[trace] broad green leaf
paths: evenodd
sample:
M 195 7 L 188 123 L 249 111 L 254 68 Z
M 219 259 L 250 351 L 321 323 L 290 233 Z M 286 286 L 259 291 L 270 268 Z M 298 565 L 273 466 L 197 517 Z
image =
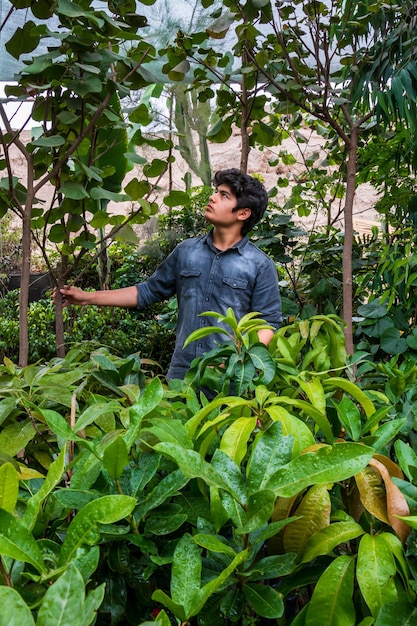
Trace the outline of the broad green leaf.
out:
M 256 417 L 242 417 L 233 421 L 231 425 L 226 430 L 221 438 L 220 449 L 222 451 L 235 461 L 237 465 L 240 465 L 247 452 L 248 445 L 248 441 L 256 425 Z
M 362 528 L 358 523 L 347 521 L 345 522 L 336 522 L 316 532 L 310 538 L 303 553 L 302 563 L 311 561 L 318 556 L 327 554 L 331 554 L 335 547 L 342 543 L 346 543 L 358 537 L 364 533 Z
M 417 623 L 417 608 L 414 603 L 409 602 L 402 600 L 398 602 L 386 603 L 381 609 L 375 622 L 375 626 L 392 626 L 396 624 L 403 626 L 412 626 Z
M 168 473 L 164 478 L 163 477 L 145 499 L 139 501 L 135 511 L 135 519 L 139 521 L 151 510 L 159 506 L 183 488 L 188 483 L 189 479 L 179 470 Z
M 201 574 L 202 564 L 201 551 L 194 541 L 191 535 L 186 533 L 179 540 L 174 551 L 172 568 L 171 573 L 171 583 L 170 587 L 172 600 L 177 604 L 182 605 L 186 616 L 191 616 L 193 613 L 194 603 L 199 592 L 201 584 Z
M 116 480 L 120 478 L 125 468 L 129 463 L 128 449 L 122 436 L 117 436 L 105 449 L 102 458 L 104 468 L 108 471 L 111 477 Z
M 352 402 L 348 396 L 344 395 L 340 403 L 333 402 L 333 404 L 336 408 L 338 417 L 341 424 L 344 428 L 350 439 L 354 441 L 359 441 L 361 434 L 361 416 L 358 408 L 356 404 Z
M 7 462 L 0 466 L 0 509 L 3 509 L 10 513 L 14 511 L 18 497 L 19 481 L 18 473 L 15 468 L 10 462 Z
M 285 528 L 283 541 L 284 543 L 285 552 L 294 552 L 300 557 L 303 555 L 305 547 L 309 539 L 322 529 L 329 525 L 330 521 L 331 504 L 328 490 L 330 485 L 313 485 L 306 493 L 294 513 L 295 516 L 299 518 Z
M 247 492 L 244 477 L 240 469 L 233 459 L 219 449 L 214 452 L 211 462 L 211 466 L 218 472 L 234 494 L 238 497 L 238 501 L 243 505 L 246 505 L 247 501 Z
M 315 439 L 309 427 L 300 419 L 286 410 L 283 406 L 268 406 L 266 411 L 273 421 L 280 421 L 282 428 L 282 434 L 292 436 L 294 445 L 293 444 L 292 456 L 294 457 L 307 448 L 315 444 Z
M 347 556 L 340 556 L 330 564 L 321 576 L 316 585 L 307 609 L 306 622 L 309 626 L 356 626 L 356 618 L 353 600 L 354 574 L 354 558 Z
M 62 575 L 47 590 L 40 607 L 37 622 L 37 626 L 73 626 L 75 615 L 78 626 L 87 626 L 93 622 L 97 610 L 104 596 L 104 584 L 93 591 L 95 600 L 89 608 L 87 615 L 85 613 L 85 585 L 81 574 L 73 563 L 70 563 L 68 567 Z
M 409 444 L 399 439 L 394 442 L 394 447 L 397 459 L 400 466 L 404 473 L 411 482 L 415 481 L 414 480 L 414 476 L 417 473 L 417 456 L 416 454 Z M 410 470 L 410 468 L 413 468 L 414 474 Z
M 40 412 L 49 428 L 60 438 L 66 441 L 78 440 L 78 438 L 72 430 L 69 424 L 62 415 L 55 411 L 51 409 L 39 409 Z
M 136 499 L 129 496 L 119 495 L 108 495 L 96 499 L 85 505 L 77 514 L 69 526 L 61 548 L 60 561 L 62 565 L 73 559 L 78 549 L 84 545 L 93 545 L 97 543 L 99 539 L 99 533 L 98 524 L 108 524 L 116 522 L 128 516 L 133 510 L 136 504 Z
M 396 570 L 395 560 L 389 547 L 383 538 L 378 535 L 364 535 L 361 539 L 359 545 L 356 570 L 356 577 L 361 593 L 373 616 L 376 617 L 384 604 L 397 601 L 398 595 L 394 581 Z
M 128 450 L 132 447 L 139 435 L 140 430 L 143 417 L 149 413 L 157 407 L 163 398 L 163 389 L 162 384 L 158 377 L 154 377 L 150 383 L 145 388 L 137 403 L 130 408 L 130 422 L 129 427 L 124 437 Z
M 222 542 L 219 538 L 213 535 L 200 534 L 193 535 L 193 540 L 196 544 L 205 549 L 212 552 L 217 553 L 229 554 L 232 558 L 236 556 L 236 551 L 226 543 Z
M 112 412 L 116 412 L 120 411 L 121 407 L 120 403 L 115 400 L 111 400 L 107 402 L 101 401 L 97 402 L 87 407 L 81 414 L 77 420 L 74 426 L 74 431 L 77 432 L 85 428 L 94 422 L 102 416 Z
M 4 427 L 0 433 L 0 448 L 1 452 L 10 456 L 13 457 L 26 447 L 27 444 L 32 440 L 36 433 L 35 429 L 32 423 L 29 421 L 11 423 Z
M 310 403 L 296 398 L 292 398 L 282 395 L 277 398 L 277 405 L 283 404 L 288 405 L 299 411 L 305 412 L 307 416 L 311 417 L 316 423 L 323 433 L 328 443 L 333 443 L 334 438 L 331 426 L 326 414 L 323 413 Z
M 318 377 L 313 377 L 309 380 L 305 380 L 305 378 L 301 375 L 295 379 L 297 383 L 301 388 L 307 396 L 312 405 L 321 413 L 324 414 L 326 413 L 326 400 L 322 383 Z
M 50 136 L 43 136 L 39 138 L 32 141 L 31 144 L 37 147 L 41 147 L 52 148 L 59 147 L 65 144 L 65 140 L 64 137 L 57 135 L 52 135 Z
M 263 585 L 256 583 L 251 583 L 243 585 L 242 590 L 249 605 L 257 615 L 269 619 L 276 619 L 282 616 L 284 612 L 284 605 L 282 596 L 278 591 L 267 585 Z
M 216 471 L 213 467 L 202 458 L 200 454 L 192 450 L 184 449 L 177 445 L 169 443 L 162 442 L 155 445 L 154 449 L 162 454 L 166 455 L 176 462 L 182 473 L 188 478 L 200 478 L 209 486 L 213 486 L 228 491 L 238 499 L 239 497 L 229 486 L 223 476 Z
M 260 581 L 271 579 L 276 579 L 289 574 L 293 570 L 296 565 L 296 554 L 292 553 L 287 554 L 268 556 L 260 559 L 248 570 L 246 572 L 251 582 Z
M 245 523 L 242 527 L 237 529 L 237 534 L 247 534 L 259 529 L 260 529 L 267 524 L 272 515 L 276 498 L 274 492 L 271 490 L 263 490 L 250 495 L 246 511 L 247 518 Z
M 291 460 L 293 441 L 292 436 L 283 436 L 281 423 L 276 420 L 268 429 L 257 434 L 251 449 L 251 454 L 246 468 L 247 480 L 247 484 L 249 493 L 255 493 L 265 489 L 272 475 Z
M 0 615 L 0 626 L 35 626 L 35 624 L 31 611 L 19 593 L 13 588 L 1 585 L 0 588 L 0 604 L 1 608 Z
M 32 564 L 38 572 L 45 573 L 46 567 L 40 550 L 32 534 L 21 521 L 6 511 L 0 509 L 0 554 L 15 560 Z
M 372 401 L 360 388 L 351 381 L 338 377 L 330 377 L 322 381 L 325 392 L 334 389 L 341 389 L 353 397 L 363 408 L 367 417 L 370 418 L 375 411 L 375 407 Z
M 326 445 L 315 450 L 301 454 L 271 476 L 266 488 L 274 490 L 277 496 L 290 497 L 295 496 L 309 485 L 318 484 L 325 484 L 342 481 L 356 474 L 367 465 L 374 452 L 372 448 L 360 444 L 347 442 L 348 443 L 337 443 L 331 447 Z
M 2 425 L 5 420 L 9 417 L 16 407 L 17 403 L 17 399 L 13 397 L 8 398 L 4 398 L 0 400 L 0 425 Z
M 64 446 L 58 456 L 50 465 L 46 476 L 41 487 L 27 502 L 25 512 L 22 521 L 31 531 L 35 526 L 40 509 L 47 497 L 61 480 L 64 472 L 66 449 Z
M 170 416 L 168 417 L 160 415 L 162 416 L 153 416 L 149 423 L 152 424 L 141 431 L 141 436 L 146 432 L 151 433 L 161 441 L 169 442 L 179 444 L 183 447 L 193 449 L 193 442 L 187 430 L 181 421 L 173 418 Z

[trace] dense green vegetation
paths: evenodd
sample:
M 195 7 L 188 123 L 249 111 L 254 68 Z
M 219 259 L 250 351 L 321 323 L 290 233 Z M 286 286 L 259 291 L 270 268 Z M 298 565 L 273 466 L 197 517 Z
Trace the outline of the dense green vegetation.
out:
M 4 22 L 25 14 L 24 22 L 7 43 L 7 53 L 26 62 L 6 96 L 30 103 L 36 127 L 27 143 L 1 103 L 0 218 L 20 220 L 22 237 L 5 229 L 12 254 L 0 258 L 1 292 L 7 292 L 7 269 L 19 250 L 22 272 L 21 293 L 6 293 L 0 302 L 0 626 L 140 625 L 217 626 L 402 626 L 417 619 L 417 312 L 415 143 L 417 78 L 414 2 L 349 2 L 190 0 L 189 24 L 175 22 L 170 1 L 155 4 L 163 20 L 152 15 L 153 0 L 118 2 L 12 0 Z M 236 127 L 241 137 L 240 165 L 245 171 L 252 146 L 268 151 L 270 165 L 278 168 L 268 213 L 251 236 L 277 263 L 285 318 L 268 348 L 258 341 L 257 331 L 265 323 L 254 314 L 237 321 L 232 310 L 216 317 L 230 328 L 221 346 L 193 362 L 185 380 L 166 383 L 164 376 L 175 333 L 175 300 L 142 312 L 91 308 L 55 309 L 50 297 L 28 305 L 28 279 L 34 246 L 57 286 L 69 281 L 85 288 L 122 287 L 144 279 L 177 242 L 204 229 L 199 210 L 210 192 L 207 187 L 191 188 L 191 171 L 210 181 L 207 141 L 225 142 Z M 361 237 L 353 232 L 352 209 L 355 190 L 360 182 L 369 182 L 380 192 L 376 208 L 383 228 Z M 177 149 L 188 162 L 189 170 L 180 182 L 169 179 L 169 193 L 159 196 L 159 178 L 169 170 Z M 138 248 L 136 226 L 159 214 L 156 236 Z M 155 105 L 164 95 L 169 118 L 162 134 L 151 133 Z M 326 215 L 325 226 L 305 233 L 294 221 L 317 211 Z M 15 176 L 11 154 L 17 150 L 26 166 L 27 178 Z M 303 168 L 291 171 L 297 157 L 282 145 L 290 137 L 298 148 Z M 129 201 L 129 214 L 111 213 L 111 202 Z M 320 149 L 311 150 L 309 138 L 320 136 Z M 46 187 L 53 193 L 50 202 L 39 200 Z M 148 160 L 144 146 L 151 146 L 157 155 Z M 202 329 L 187 339 L 197 341 Z

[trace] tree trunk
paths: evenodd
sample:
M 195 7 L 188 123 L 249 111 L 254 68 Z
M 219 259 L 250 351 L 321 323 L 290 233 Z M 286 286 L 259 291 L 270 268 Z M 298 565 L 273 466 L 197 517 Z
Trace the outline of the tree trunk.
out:
M 347 353 L 351 355 L 354 352 L 352 318 L 353 314 L 352 273 L 353 226 L 353 206 L 356 188 L 356 170 L 357 160 L 358 130 L 354 126 L 351 133 L 348 156 L 347 167 L 347 172 L 346 195 L 344 211 L 344 231 L 343 262 L 343 318 L 346 324 L 345 332 L 346 346 Z
M 21 278 L 19 298 L 19 366 L 24 367 L 28 365 L 29 349 L 28 320 L 29 292 L 31 265 L 31 220 L 33 200 L 31 189 L 30 181 L 28 181 L 28 189 L 26 203 L 22 221 L 22 255 Z

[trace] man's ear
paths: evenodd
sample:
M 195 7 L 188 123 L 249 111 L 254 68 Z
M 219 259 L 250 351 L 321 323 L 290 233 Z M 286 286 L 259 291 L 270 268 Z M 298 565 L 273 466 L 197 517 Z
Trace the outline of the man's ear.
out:
M 239 210 L 238 219 L 244 221 L 245 221 L 250 217 L 252 212 L 251 209 L 247 208 L 244 208 Z

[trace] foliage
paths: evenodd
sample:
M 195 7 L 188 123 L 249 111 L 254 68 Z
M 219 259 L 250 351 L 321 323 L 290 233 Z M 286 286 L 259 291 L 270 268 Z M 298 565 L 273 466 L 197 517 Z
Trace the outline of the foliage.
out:
M 415 363 L 402 368 L 405 384 L 395 384 L 400 374 L 393 368 L 379 371 L 376 377 L 368 370 L 361 386 L 352 380 L 353 364 L 347 366 L 342 321 L 333 316 L 318 316 L 281 328 L 260 359 L 253 360 L 259 346 L 255 336 L 262 323 L 253 316 L 239 322 L 228 312 L 229 341 L 209 358 L 195 363 L 186 381 L 171 381 L 167 387 L 157 377 L 147 378 L 137 354 L 121 359 L 102 349 L 88 354 L 81 346 L 71 349 L 66 358 L 18 369 L 8 358 L 0 368 L 0 550 L 3 605 L 23 623 L 44 625 L 47 614 L 53 616 L 60 596 L 63 625 L 74 619 L 74 605 L 86 624 L 136 624 L 140 622 L 207 624 L 262 624 L 266 620 L 285 625 L 335 623 L 335 614 L 351 623 L 381 624 L 394 612 L 406 620 L 415 615 L 416 570 L 414 544 L 417 457 L 405 395 L 412 408 L 416 373 Z M 241 397 L 219 394 L 210 401 L 193 388 L 200 383 L 199 373 L 222 360 L 231 380 L 246 363 L 255 365 L 256 371 Z M 404 418 L 395 414 L 400 402 L 404 403 Z M 216 389 L 226 388 L 220 378 Z

